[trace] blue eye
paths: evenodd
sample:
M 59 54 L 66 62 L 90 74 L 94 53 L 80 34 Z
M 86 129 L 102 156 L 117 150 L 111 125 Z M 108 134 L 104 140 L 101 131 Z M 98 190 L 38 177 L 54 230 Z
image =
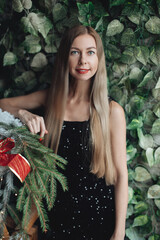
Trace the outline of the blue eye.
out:
M 79 52 L 75 50 L 73 50 L 72 52 L 71 50 L 71 55 L 75 55 L 79 54 Z
M 94 55 L 96 53 L 93 51 L 88 51 L 89 56 L 90 55 Z

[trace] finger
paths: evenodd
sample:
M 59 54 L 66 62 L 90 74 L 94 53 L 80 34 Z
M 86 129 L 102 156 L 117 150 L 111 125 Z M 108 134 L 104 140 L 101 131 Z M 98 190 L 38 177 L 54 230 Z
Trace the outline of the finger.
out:
M 30 131 L 30 132 L 34 134 L 34 131 L 31 121 L 27 121 L 26 124 L 28 127 Z
M 39 132 L 40 131 L 40 127 L 38 122 L 34 117 L 32 120 L 32 126 L 35 134 Z
M 46 129 L 45 125 L 44 120 L 45 119 L 41 118 L 40 125 L 40 137 L 44 137 L 45 133 L 46 133 Z

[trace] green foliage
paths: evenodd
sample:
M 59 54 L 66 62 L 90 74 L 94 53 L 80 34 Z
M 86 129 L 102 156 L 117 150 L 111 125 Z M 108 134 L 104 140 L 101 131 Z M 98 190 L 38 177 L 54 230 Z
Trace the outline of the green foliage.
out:
M 1 97 L 8 97 L 26 93 L 43 88 L 48 87 L 50 81 L 53 57 L 57 50 L 62 35 L 66 28 L 70 27 L 79 23 L 91 26 L 96 29 L 102 38 L 106 57 L 106 62 L 108 77 L 109 95 L 122 105 L 126 113 L 127 131 L 127 153 L 129 180 L 129 203 L 127 217 L 126 235 L 129 240 L 151 240 L 160 239 L 159 228 L 160 230 L 160 199 L 160 181 L 159 177 L 160 167 L 160 78 L 160 44 L 159 40 L 160 28 L 160 4 L 159 0 L 134 0 L 86 1 L 82 0 L 72 1 L 63 0 L 59 1 L 46 0 L 32 1 L 13 0 L 10 7 L 9 0 L 0 2 L 0 13 L 7 17 L 2 17 L 2 32 L 0 35 L 0 60 L 3 66 L 3 74 L 0 80 L 0 91 Z M 50 186 L 54 185 L 55 179 L 63 182 L 63 178 L 55 173 L 52 179 L 53 172 L 48 172 L 51 181 L 48 187 L 51 195 L 46 197 L 46 201 L 53 203 L 51 197 L 57 192 Z M 32 176 L 33 180 L 40 185 L 42 180 Z M 42 164 L 41 169 L 37 169 L 37 175 L 47 167 Z M 24 188 L 24 196 L 30 193 Z M 39 188 L 35 187 L 34 191 L 37 192 Z M 9 24 L 12 20 L 14 24 Z M 47 190 L 47 186 L 42 193 Z M 38 160 L 33 163 L 36 165 Z

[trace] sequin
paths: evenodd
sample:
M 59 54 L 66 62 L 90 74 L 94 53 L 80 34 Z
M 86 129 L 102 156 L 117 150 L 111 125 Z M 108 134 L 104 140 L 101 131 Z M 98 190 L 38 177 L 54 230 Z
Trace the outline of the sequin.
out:
M 39 240 L 49 240 L 53 239 L 58 240 L 73 240 L 71 239 L 80 240 L 84 239 L 87 240 L 109 240 L 114 230 L 115 219 L 114 192 L 114 186 L 106 186 L 104 178 L 99 179 L 90 172 L 90 167 L 91 149 L 89 145 L 90 125 L 90 121 L 78 122 L 70 122 L 64 121 L 59 145 L 58 154 L 66 159 L 68 163 L 64 172 L 67 178 L 69 191 L 64 193 L 59 184 L 57 189 L 58 195 L 54 207 L 50 213 L 50 227 L 51 231 L 48 239 L 47 236 Z

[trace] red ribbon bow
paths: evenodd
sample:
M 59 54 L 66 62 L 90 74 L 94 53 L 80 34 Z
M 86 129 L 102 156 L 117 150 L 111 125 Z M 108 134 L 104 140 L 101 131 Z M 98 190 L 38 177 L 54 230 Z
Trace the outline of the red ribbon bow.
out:
M 8 166 L 13 173 L 19 178 L 21 182 L 23 182 L 25 178 L 31 170 L 30 165 L 26 158 L 24 157 L 20 154 L 7 154 L 6 152 L 10 151 L 15 145 L 15 144 L 14 140 L 10 138 L 5 138 L 7 139 L 0 140 L 0 166 Z

